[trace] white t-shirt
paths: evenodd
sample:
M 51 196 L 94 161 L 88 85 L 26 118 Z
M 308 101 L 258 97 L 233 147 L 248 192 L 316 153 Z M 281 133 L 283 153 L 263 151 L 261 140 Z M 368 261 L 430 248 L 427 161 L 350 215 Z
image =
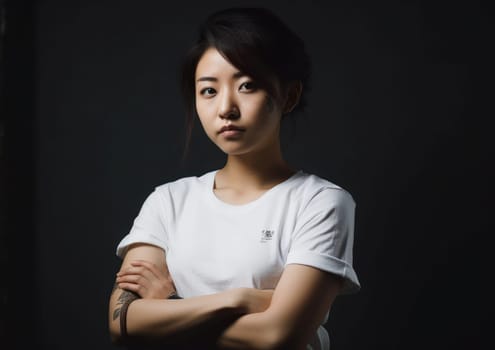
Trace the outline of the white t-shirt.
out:
M 358 278 L 352 266 L 353 251 L 355 202 L 350 194 L 340 187 L 322 178 L 299 171 L 285 181 L 273 187 L 254 201 L 241 205 L 228 204 L 216 197 L 213 190 L 216 171 L 211 171 L 200 177 L 188 177 L 156 187 L 144 203 L 128 235 L 124 237 L 117 247 L 117 254 L 122 258 L 127 247 L 134 243 L 148 243 L 163 248 L 166 253 L 167 265 L 179 295 L 184 298 L 214 293 L 237 287 L 247 287 L 263 289 L 274 289 L 286 265 L 291 264 L 309 265 L 342 276 L 345 283 L 340 293 L 353 293 L 360 289 Z M 328 334 L 321 326 L 311 349 L 329 349 Z

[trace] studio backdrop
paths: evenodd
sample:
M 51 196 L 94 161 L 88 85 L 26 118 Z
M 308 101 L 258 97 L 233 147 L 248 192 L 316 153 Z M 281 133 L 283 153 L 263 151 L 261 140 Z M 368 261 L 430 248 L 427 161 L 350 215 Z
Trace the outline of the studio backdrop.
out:
M 183 162 L 184 112 L 178 83 L 180 61 L 197 34 L 198 25 L 210 12 L 230 6 L 266 6 L 287 22 L 305 41 L 314 66 L 306 112 L 284 122 L 282 145 L 287 159 L 294 167 L 320 175 L 348 190 L 356 201 L 354 265 L 362 286 L 360 293 L 337 298 L 326 324 L 334 350 L 368 349 L 471 348 L 480 340 L 480 322 L 476 317 L 482 299 L 455 284 L 461 275 L 475 281 L 482 275 L 463 261 L 474 251 L 478 227 L 462 220 L 467 210 L 460 205 L 460 184 L 465 182 L 463 164 L 469 151 L 464 148 L 464 140 L 470 137 L 462 118 L 472 112 L 471 62 L 477 50 L 472 38 L 476 25 L 476 9 L 455 4 L 414 4 L 409 2 L 259 1 L 70 1 L 54 0 L 10 3 L 5 41 L 4 86 L 10 128 L 6 128 L 9 208 L 4 241 L 8 243 L 8 264 L 11 268 L 4 336 L 14 339 L 14 348 L 49 349 L 112 349 L 107 324 L 108 300 L 120 262 L 115 253 L 117 243 L 127 234 L 145 198 L 157 186 L 184 176 L 196 176 L 223 166 L 224 158 L 196 123 L 188 155 Z

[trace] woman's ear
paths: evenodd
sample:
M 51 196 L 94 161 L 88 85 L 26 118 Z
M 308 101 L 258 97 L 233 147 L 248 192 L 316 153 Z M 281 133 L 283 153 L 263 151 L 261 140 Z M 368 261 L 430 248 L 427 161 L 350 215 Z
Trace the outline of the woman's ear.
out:
M 291 112 L 297 105 L 299 102 L 302 92 L 303 87 L 301 81 L 294 81 L 290 83 L 289 82 L 287 89 L 286 100 L 283 112 L 283 114 L 287 114 Z

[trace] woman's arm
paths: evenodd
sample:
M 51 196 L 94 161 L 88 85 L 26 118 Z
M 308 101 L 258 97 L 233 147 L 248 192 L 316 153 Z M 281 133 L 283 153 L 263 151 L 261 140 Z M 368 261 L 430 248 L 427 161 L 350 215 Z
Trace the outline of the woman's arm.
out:
M 125 302 L 133 300 L 128 306 L 126 328 L 130 339 L 157 340 L 166 342 L 168 338 L 172 340 L 182 336 L 202 333 L 209 326 L 221 326 L 219 330 L 225 327 L 237 318 L 246 313 L 263 311 L 267 308 L 271 299 L 271 292 L 251 290 L 246 288 L 227 291 L 221 293 L 179 300 L 157 299 L 140 299 L 137 294 L 127 289 L 123 289 L 117 286 L 111 294 L 109 306 L 109 325 L 111 337 L 115 343 L 122 343 L 126 341 L 122 336 L 120 326 L 120 320 Z M 164 250 L 155 246 L 143 244 L 130 247 L 124 258 L 121 270 L 129 270 L 132 266 L 131 261 L 145 260 L 154 265 L 160 270 L 167 271 Z M 145 274 L 136 273 L 135 285 L 144 286 L 155 278 L 151 277 L 149 281 L 144 282 Z M 160 289 L 152 284 L 148 284 L 150 290 Z M 139 292 L 139 288 L 135 290 Z
M 342 282 L 340 277 L 309 266 L 292 264 L 286 267 L 276 288 L 270 306 L 266 311 L 242 316 L 225 331 L 219 339 L 218 347 L 228 349 L 304 349 L 316 332 L 317 328 L 322 322 L 331 305 L 339 292 Z
M 275 290 L 270 306 L 265 310 L 245 315 L 234 320 L 232 324 L 225 326 L 225 330 L 218 335 L 217 347 L 224 349 L 304 349 L 311 339 L 316 334 L 316 330 L 321 323 L 339 291 L 342 282 L 340 277 L 309 266 L 294 264 L 290 264 L 286 268 Z M 154 284 L 154 294 L 159 293 L 158 284 Z M 245 291 L 253 291 L 251 288 Z M 245 301 L 251 298 L 244 298 Z

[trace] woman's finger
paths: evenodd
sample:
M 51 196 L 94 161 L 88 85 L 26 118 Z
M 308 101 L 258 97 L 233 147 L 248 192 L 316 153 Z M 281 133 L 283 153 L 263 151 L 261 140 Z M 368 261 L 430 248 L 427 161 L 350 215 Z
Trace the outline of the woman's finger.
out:
M 175 288 L 170 284 L 163 280 L 159 280 L 155 279 L 150 280 L 140 275 L 122 275 L 124 276 L 117 277 L 116 281 L 119 286 L 121 285 L 126 288 L 130 290 L 139 294 L 143 298 L 163 299 L 166 298 L 174 292 L 175 292 Z
M 167 269 L 165 265 L 163 269 L 158 268 L 158 266 L 150 262 L 143 260 L 136 260 L 131 262 L 131 266 L 132 265 L 136 267 L 143 267 L 149 270 L 155 277 L 159 283 L 169 285 L 174 291 L 175 289 L 175 285 L 170 274 Z
M 143 276 L 150 280 L 152 280 L 156 278 L 152 272 L 148 269 L 146 267 L 140 266 L 134 266 L 121 270 L 118 274 L 117 272 L 117 277 L 120 277 L 128 275 L 138 275 Z
M 142 298 L 145 298 L 147 294 L 146 293 L 146 288 L 143 286 L 139 284 L 129 283 L 118 283 L 119 288 L 133 292 L 137 294 Z
M 168 279 L 169 278 L 169 274 L 168 270 L 165 265 L 162 269 L 159 268 L 153 263 L 143 260 L 136 260 L 131 262 L 131 265 L 135 267 L 142 267 L 146 269 L 152 273 L 157 278 L 164 278 Z
M 119 283 L 128 283 L 139 284 L 145 286 L 149 284 L 150 282 L 148 279 L 143 276 L 139 275 L 125 275 L 117 277 L 116 282 Z
M 142 286 L 139 290 L 139 295 L 144 298 L 167 298 L 170 294 L 175 292 L 175 286 L 170 276 L 166 270 L 158 268 L 156 265 L 150 262 L 142 260 L 136 260 L 131 262 L 131 265 L 120 271 L 117 275 L 117 283 L 128 283 L 132 285 L 132 291 L 136 291 L 138 287 L 136 286 Z

